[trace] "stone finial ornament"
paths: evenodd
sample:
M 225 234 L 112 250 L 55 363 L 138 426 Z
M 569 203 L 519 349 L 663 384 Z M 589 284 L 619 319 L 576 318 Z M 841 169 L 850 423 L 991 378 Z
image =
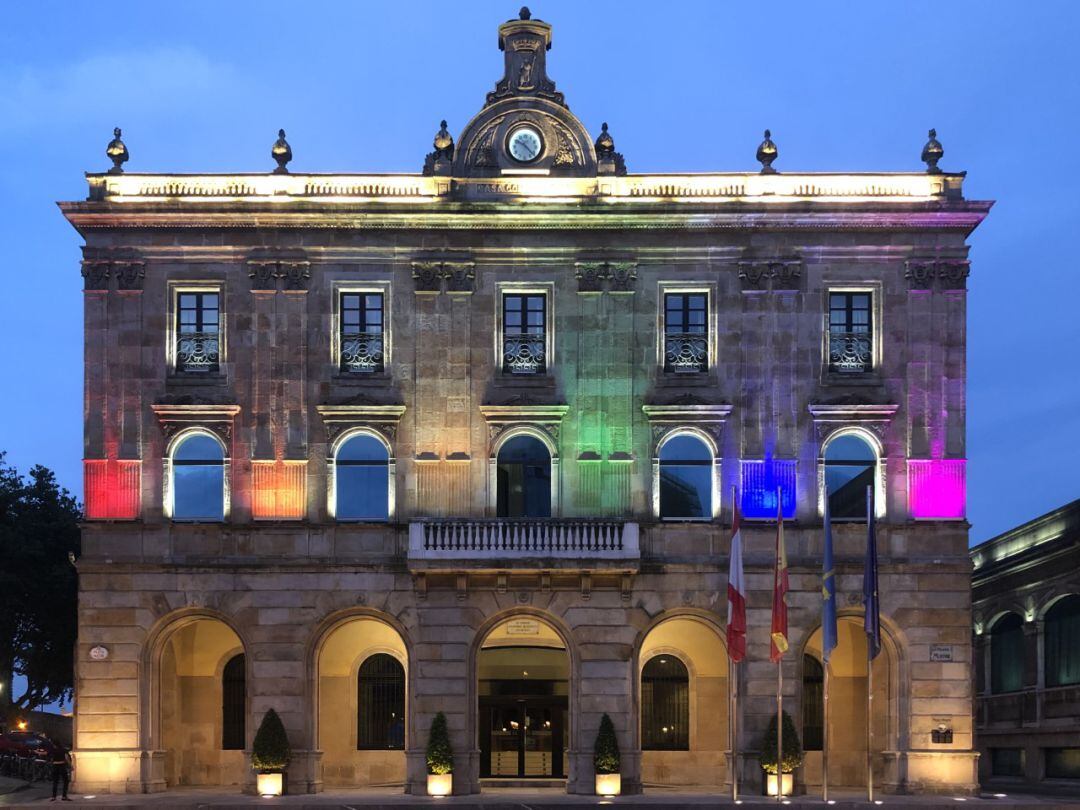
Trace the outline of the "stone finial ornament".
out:
M 943 157 L 944 151 L 941 144 L 937 139 L 936 129 L 931 128 L 928 133 L 928 140 L 921 153 L 921 160 L 927 164 L 927 174 L 940 174 L 944 172 L 938 167 L 939 160 Z
M 278 174 L 284 174 L 288 173 L 287 164 L 293 159 L 291 148 L 286 139 L 284 129 L 279 129 L 278 138 L 273 145 L 271 152 L 273 159 L 277 162 L 278 166 L 274 169 L 273 173 Z
M 597 158 L 601 160 L 613 158 L 614 153 L 614 142 L 612 137 L 608 131 L 608 125 L 605 121 L 602 125 L 602 130 L 595 143 Z
M 128 161 L 129 157 L 128 149 L 121 139 L 121 129 L 117 127 L 113 131 L 114 137 L 109 143 L 106 150 L 106 154 L 113 161 L 113 166 L 109 171 L 110 174 L 118 174 L 123 173 L 122 164 Z
M 757 149 L 756 158 L 762 165 L 761 174 L 774 174 L 778 171 L 772 167 L 772 164 L 778 156 L 778 150 L 775 144 L 771 139 L 771 132 L 767 128 L 764 132 L 764 139 Z
M 441 160 L 452 161 L 454 152 L 454 140 L 447 128 L 447 121 L 443 119 L 440 123 L 440 129 L 436 134 L 433 141 L 434 150 L 434 158 L 436 161 Z
M 523 20 L 527 20 L 531 19 L 531 12 L 527 6 L 523 6 L 519 12 L 519 19 Z

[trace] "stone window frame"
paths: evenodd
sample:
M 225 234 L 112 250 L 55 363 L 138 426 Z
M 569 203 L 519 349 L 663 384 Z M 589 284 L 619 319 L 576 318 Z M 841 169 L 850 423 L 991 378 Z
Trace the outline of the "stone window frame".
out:
M 652 461 L 652 497 L 654 518 L 658 521 L 666 523 L 697 523 L 701 524 L 714 522 L 721 516 L 722 498 L 722 464 L 723 460 L 720 447 L 715 437 L 700 427 L 688 424 L 673 426 L 659 437 L 655 443 Z M 672 439 L 681 436 L 691 436 L 703 442 L 713 457 L 711 468 L 711 500 L 710 509 L 711 517 L 703 518 L 687 518 L 665 517 L 661 514 L 660 479 L 661 462 L 660 453 L 663 446 Z
M 339 379 L 380 380 L 390 379 L 392 375 L 393 349 L 392 305 L 391 290 L 392 282 L 387 279 L 380 279 L 360 281 L 341 279 L 335 281 L 330 285 L 332 294 L 330 356 L 332 367 L 332 374 Z M 343 294 L 362 294 L 364 293 L 377 293 L 383 295 L 383 370 L 367 374 L 358 374 L 342 371 L 340 351 L 341 311 L 341 299 Z
M 512 380 L 519 381 L 529 379 L 547 380 L 553 378 L 553 369 L 556 362 L 555 351 L 555 285 L 554 281 L 536 282 L 514 281 L 501 281 L 496 284 L 493 343 L 494 355 L 494 366 L 501 381 L 506 382 Z M 545 365 L 543 373 L 531 375 L 513 375 L 504 373 L 503 332 L 503 320 L 504 298 L 506 294 L 543 295 L 545 299 Z
M 884 359 L 883 340 L 883 284 L 879 281 L 829 281 L 827 278 L 824 282 L 824 292 L 822 300 L 821 365 L 823 378 L 833 382 L 848 380 L 873 380 L 880 376 Z M 830 308 L 830 297 L 832 293 L 868 293 L 871 297 L 871 333 L 872 348 L 871 370 L 856 374 L 830 371 L 829 360 Z
M 688 380 L 712 378 L 718 365 L 718 296 L 715 282 L 694 282 L 683 280 L 659 280 L 656 310 L 656 371 L 659 377 L 666 380 Z M 681 374 L 665 371 L 665 345 L 666 311 L 665 303 L 667 294 L 705 294 L 707 310 L 707 366 L 703 372 L 692 374 Z
M 826 452 L 830 443 L 843 436 L 854 435 L 866 441 L 875 457 L 874 466 L 874 488 L 875 520 L 883 520 L 887 515 L 885 448 L 881 440 L 873 431 L 862 425 L 852 424 L 839 426 L 829 431 L 820 444 L 818 456 L 818 501 L 817 505 L 819 517 L 824 517 L 825 500 L 828 496 L 827 492 L 825 471 L 826 467 Z M 863 522 L 862 518 L 855 519 L 831 518 L 834 523 L 854 523 Z
M 680 649 L 670 646 L 659 646 L 652 649 L 647 659 L 639 661 L 637 669 L 638 687 L 638 715 L 639 737 L 642 751 L 692 752 L 697 750 L 698 740 L 698 732 L 696 714 L 698 697 L 696 683 L 698 676 L 692 657 Z M 644 747 L 644 702 L 642 698 L 644 681 L 643 674 L 645 666 L 656 657 L 669 656 L 678 660 L 687 671 L 687 711 L 688 715 L 687 748 L 664 749 Z
M 492 440 L 488 460 L 488 478 L 489 482 L 488 505 L 491 517 L 497 517 L 498 509 L 498 456 L 502 448 L 508 441 L 521 436 L 528 436 L 536 439 L 544 445 L 549 454 L 550 492 L 550 521 L 562 517 L 560 511 L 560 469 L 558 447 L 556 442 L 548 432 L 538 427 L 527 424 L 517 424 L 509 426 Z M 544 520 L 544 518 L 498 518 L 502 520 Z
M 163 496 L 162 507 L 165 518 L 171 522 L 184 523 L 224 523 L 229 521 L 231 510 L 231 459 L 227 443 L 215 431 L 203 426 L 194 425 L 181 429 L 169 438 L 163 458 Z M 222 451 L 222 472 L 223 476 L 222 521 L 199 519 L 175 518 L 173 514 L 175 492 L 173 458 L 176 451 L 191 436 L 206 436 L 217 442 Z
M 226 304 L 226 284 L 225 280 L 203 279 L 171 279 L 167 282 L 168 308 L 166 328 L 166 360 L 168 375 L 175 379 L 222 380 L 227 376 L 226 372 L 228 359 L 228 318 Z M 177 324 L 179 309 L 179 296 L 183 293 L 217 293 L 218 300 L 218 368 L 216 372 L 194 375 L 177 368 Z
M 335 523 L 350 524 L 374 524 L 393 523 L 396 515 L 396 457 L 394 451 L 392 438 L 373 425 L 356 425 L 341 431 L 329 445 L 327 460 L 327 514 Z M 385 520 L 340 520 L 336 514 L 337 478 L 337 455 L 346 442 L 359 435 L 369 436 L 379 441 L 387 451 L 387 516 Z

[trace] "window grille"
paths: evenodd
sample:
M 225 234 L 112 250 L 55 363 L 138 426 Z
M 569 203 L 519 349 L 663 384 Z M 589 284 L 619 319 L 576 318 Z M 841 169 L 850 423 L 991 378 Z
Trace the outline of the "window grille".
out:
M 400 662 L 390 654 L 380 653 L 367 658 L 360 666 L 358 675 L 357 726 L 358 731 L 357 750 L 405 750 L 405 679 L 404 670 Z
M 245 655 L 241 653 L 231 658 L 225 665 L 222 675 L 222 750 L 243 750 L 245 745 L 246 692 L 245 673 Z
M 667 293 L 664 298 L 665 307 L 664 318 L 664 368 L 666 372 L 680 374 L 705 372 L 708 367 L 708 314 L 707 295 L 703 293 Z
M 671 655 L 658 655 L 648 661 L 642 671 L 641 713 L 642 719 L 642 750 L 689 750 L 689 679 L 686 667 L 680 660 Z
M 829 294 L 829 371 L 839 373 L 863 373 L 872 370 L 873 362 L 872 309 L 872 294 L 868 292 L 835 292 Z
M 176 368 L 178 372 L 197 374 L 217 373 L 219 369 L 220 353 L 220 325 L 219 294 L 215 292 L 179 292 L 177 304 L 176 351 Z
M 803 728 L 803 741 L 804 751 L 820 751 L 823 747 L 824 715 L 824 672 L 822 664 L 812 656 L 804 655 L 803 660 L 802 722 Z
M 384 371 L 384 311 L 382 293 L 342 293 L 340 299 L 340 337 L 339 350 L 341 371 L 351 373 L 369 373 Z
M 535 375 L 545 373 L 547 365 L 546 348 L 546 298 L 544 294 L 503 294 L 503 373 L 515 375 Z

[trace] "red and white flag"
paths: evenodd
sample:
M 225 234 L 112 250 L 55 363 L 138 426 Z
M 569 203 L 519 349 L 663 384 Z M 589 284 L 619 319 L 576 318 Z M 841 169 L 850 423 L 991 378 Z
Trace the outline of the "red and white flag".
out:
M 744 660 L 746 648 L 746 589 L 743 570 L 742 541 L 740 531 L 740 517 L 737 503 L 733 496 L 733 520 L 729 564 L 727 634 L 727 643 L 730 660 L 737 662 Z
M 777 538 L 772 614 L 770 660 L 774 663 L 778 663 L 789 648 L 788 634 L 787 595 L 789 588 L 788 567 L 784 540 L 782 504 L 780 500 L 780 492 L 778 492 Z

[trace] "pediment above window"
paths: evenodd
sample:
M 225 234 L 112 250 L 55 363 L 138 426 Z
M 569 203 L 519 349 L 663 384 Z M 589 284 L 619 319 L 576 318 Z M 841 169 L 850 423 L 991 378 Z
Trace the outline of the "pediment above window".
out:
M 695 428 L 709 434 L 719 447 L 724 424 L 732 412 L 731 404 L 707 403 L 701 399 L 692 395 L 684 395 L 666 404 L 646 404 L 641 407 L 649 421 L 652 438 L 653 454 L 666 437 L 671 433 L 690 428 Z
M 874 433 L 879 439 L 884 440 L 886 430 L 900 407 L 896 404 L 859 402 L 850 397 L 833 403 L 812 403 L 808 405 L 808 410 L 813 418 L 818 440 L 822 441 L 837 428 L 845 426 L 866 428 Z
M 562 420 L 570 408 L 564 404 L 549 404 L 537 403 L 529 396 L 520 396 L 511 398 L 502 404 L 481 405 L 480 410 L 488 425 L 489 438 L 493 446 L 501 435 L 507 430 L 523 426 L 534 427 L 544 432 L 551 440 L 552 445 L 557 447 Z
M 333 442 L 342 432 L 360 427 L 366 427 L 376 431 L 390 441 L 394 440 L 399 422 L 406 409 L 406 405 L 396 404 L 380 404 L 370 401 L 356 401 L 369 399 L 361 395 L 354 398 L 345 404 L 321 405 L 315 407 L 326 426 L 329 441 Z
M 177 397 L 173 401 L 150 405 L 166 437 L 170 438 L 186 428 L 201 428 L 215 433 L 227 446 L 231 440 L 235 416 L 241 411 L 240 405 L 203 402 L 197 397 Z

